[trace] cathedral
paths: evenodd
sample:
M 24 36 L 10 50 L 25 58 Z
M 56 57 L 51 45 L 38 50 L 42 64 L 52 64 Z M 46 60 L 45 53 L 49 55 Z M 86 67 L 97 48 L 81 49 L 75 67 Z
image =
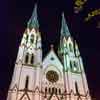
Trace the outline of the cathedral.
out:
M 48 52 L 45 57 L 43 57 L 43 53 L 41 41 L 41 34 L 39 30 L 39 26 L 37 14 L 37 7 L 36 3 L 32 15 L 27 25 L 27 27 L 23 35 L 22 40 L 20 44 L 18 53 L 16 61 L 13 75 L 11 83 L 8 92 L 7 100 L 91 100 L 91 96 L 90 95 L 88 86 L 85 73 L 84 70 L 82 58 L 81 58 L 77 43 L 76 42 L 72 37 L 70 33 L 68 28 L 67 23 L 64 17 L 64 13 L 62 13 L 62 17 L 61 28 L 59 44 L 57 54 L 54 49 L 55 48 L 53 44 L 51 44 L 51 48 Z

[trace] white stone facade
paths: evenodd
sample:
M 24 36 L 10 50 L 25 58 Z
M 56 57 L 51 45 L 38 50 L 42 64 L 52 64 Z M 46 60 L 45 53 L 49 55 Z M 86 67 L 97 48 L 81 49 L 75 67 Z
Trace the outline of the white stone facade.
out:
M 18 56 L 16 62 L 14 72 L 8 94 L 8 100 L 47 100 L 50 98 L 51 98 L 50 100 L 77 100 L 77 98 L 80 98 L 80 100 L 91 100 L 90 97 L 87 83 L 84 71 L 82 60 L 80 54 L 75 56 L 75 52 L 73 52 L 74 48 L 72 46 L 72 52 L 68 51 L 70 50 L 69 46 L 67 46 L 71 43 L 73 46 L 73 41 L 70 36 L 67 39 L 64 37 L 65 40 L 63 41 L 61 46 L 67 45 L 66 46 L 68 47 L 65 51 L 63 47 L 62 49 L 63 49 L 61 53 L 62 53 L 62 57 L 58 56 L 60 55 L 60 51 L 57 56 L 53 48 L 52 47 L 49 53 L 48 53 L 46 57 L 42 60 L 42 54 L 41 41 L 41 37 L 37 38 L 40 39 L 37 43 L 37 44 L 35 42 L 30 46 L 29 47 L 24 43 L 21 42 L 21 44 L 19 48 Z M 51 80 L 48 79 L 47 76 L 46 76 L 49 71 L 56 72 L 58 76 L 59 77 L 57 80 L 56 78 L 57 76 L 51 76 L 56 79 L 54 79 L 54 81 L 51 77 Z M 34 55 L 33 59 L 33 63 L 31 63 L 31 57 L 32 53 Z M 26 61 L 25 63 L 26 56 L 25 56 L 28 52 L 28 62 Z M 73 62 L 76 61 L 78 66 L 73 66 Z M 31 46 L 33 46 L 32 49 L 32 51 L 28 49 L 31 49 Z M 28 78 L 28 82 L 26 82 L 27 76 Z M 24 86 L 27 84 L 29 86 Z M 36 35 L 37 35 L 37 33 L 33 34 Z M 23 41 L 24 37 L 24 35 L 22 40 Z M 71 62 L 72 60 L 72 64 L 71 66 Z M 75 45 L 77 45 L 76 42 Z M 37 46 L 38 43 L 39 46 Z M 63 52 L 64 50 L 65 52 L 65 53 Z M 79 94 L 76 93 L 79 92 Z M 23 34 L 25 35 L 26 33 Z
M 19 49 L 18 54 L 16 61 L 13 75 L 11 84 L 9 88 L 7 100 L 91 100 L 91 98 L 89 92 L 88 86 L 84 70 L 82 59 L 79 52 L 78 46 L 75 40 L 71 36 L 61 36 L 60 43 L 60 45 L 58 49 L 58 54 L 55 53 L 54 48 L 55 47 L 51 46 L 51 50 L 48 53 L 46 57 L 42 58 L 42 52 L 41 35 L 39 31 L 35 28 L 29 29 L 31 28 L 27 28 L 24 33 Z M 62 25 L 63 26 L 62 30 L 65 26 L 67 30 L 68 28 L 69 27 Z M 60 32 L 64 32 L 63 30 Z

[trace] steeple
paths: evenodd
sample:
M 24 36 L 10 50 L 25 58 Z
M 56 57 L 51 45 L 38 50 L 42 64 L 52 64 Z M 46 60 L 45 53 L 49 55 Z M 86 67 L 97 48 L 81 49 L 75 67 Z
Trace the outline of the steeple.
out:
M 58 53 L 60 54 L 65 52 L 66 50 L 66 54 L 68 50 L 66 49 L 68 48 L 67 45 L 67 39 L 70 35 L 71 36 L 68 28 L 67 23 L 64 16 L 64 13 L 62 13 L 62 17 L 61 22 L 62 20 L 61 25 L 61 30 L 60 35 L 61 33 L 60 40 L 60 47 L 58 49 Z
M 40 28 L 39 27 L 38 19 L 37 12 L 37 4 L 35 4 L 31 18 L 30 17 L 28 24 L 27 22 L 27 27 L 31 29 L 34 27 L 36 29 Z
M 42 61 L 42 49 L 41 38 L 41 34 L 39 31 L 39 27 L 37 15 L 37 5 L 35 4 L 34 10 L 32 15 L 27 25 L 27 28 L 23 35 L 22 41 L 20 47 L 19 45 L 19 49 L 17 59 L 15 65 L 14 71 L 11 84 L 9 89 L 8 94 L 7 100 L 70 100 L 91 100 L 88 88 L 86 77 L 84 71 L 82 59 L 80 55 L 77 43 L 73 43 L 74 41 L 71 36 L 66 22 L 64 16 L 63 12 L 62 15 L 62 19 L 61 34 L 60 45 L 58 54 L 54 53 L 53 45 L 51 45 L 51 50 L 47 55 Z M 74 49 L 75 47 L 75 51 L 74 53 Z M 76 52 L 76 57 L 75 55 Z
M 36 5 L 35 3 L 34 8 L 32 15 L 27 24 L 27 27 L 23 35 L 22 42 L 21 40 L 21 45 L 20 45 L 17 59 L 17 63 L 20 61 L 24 63 L 25 65 L 27 61 L 29 65 L 30 64 L 33 65 L 33 62 L 35 65 L 37 60 L 38 62 L 36 63 L 40 62 L 38 63 L 42 62 L 39 60 L 43 59 L 40 57 L 42 53 L 40 49 L 41 49 L 41 33 L 39 31 L 39 26 L 37 12 L 37 3 Z M 33 61 L 32 63 L 33 59 L 33 55 L 34 57 L 34 63 Z M 28 62 L 27 60 L 28 58 Z
M 68 36 L 66 37 L 70 36 L 70 34 L 67 23 L 66 22 L 64 15 L 64 13 L 62 13 L 62 17 L 61 30 L 61 36 L 66 36 L 64 37 Z

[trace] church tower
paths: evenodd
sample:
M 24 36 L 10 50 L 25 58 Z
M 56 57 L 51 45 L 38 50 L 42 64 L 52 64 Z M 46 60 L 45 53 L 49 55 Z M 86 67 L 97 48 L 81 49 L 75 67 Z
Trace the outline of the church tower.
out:
M 58 48 L 58 53 L 55 52 L 53 44 L 51 44 L 51 48 L 47 55 L 43 58 L 42 57 L 42 52 L 41 35 L 39 31 L 39 26 L 37 12 L 37 5 L 35 5 L 33 13 L 27 25 L 27 27 L 23 35 L 23 37 L 21 43 L 19 47 L 18 55 L 16 61 L 13 75 L 11 84 L 9 88 L 7 100 L 91 100 L 90 94 L 89 93 L 88 86 L 84 70 L 82 59 L 76 42 L 72 37 L 69 31 L 66 21 L 64 17 L 64 13 L 62 13 L 62 20 L 61 31 L 60 44 Z
M 63 65 L 63 69 L 64 79 L 65 92 L 63 94 L 65 98 L 64 100 L 91 100 L 88 88 L 88 86 L 84 70 L 82 59 L 79 51 L 78 46 L 76 42 L 72 37 L 70 33 L 66 22 L 64 16 L 64 12 L 62 15 L 62 25 L 61 30 L 60 45 L 58 50 L 58 54 L 61 61 Z
M 41 90 L 40 85 L 40 76 L 39 78 L 41 71 L 42 61 L 42 57 L 41 40 L 41 35 L 39 31 L 39 26 L 37 18 L 37 5 L 35 5 L 33 13 L 29 21 L 26 29 L 23 35 L 21 43 L 19 47 L 19 49 L 17 59 L 15 65 L 12 81 L 8 92 L 8 96 L 7 100 L 39 100 L 39 94 L 37 97 L 37 92 L 39 92 Z

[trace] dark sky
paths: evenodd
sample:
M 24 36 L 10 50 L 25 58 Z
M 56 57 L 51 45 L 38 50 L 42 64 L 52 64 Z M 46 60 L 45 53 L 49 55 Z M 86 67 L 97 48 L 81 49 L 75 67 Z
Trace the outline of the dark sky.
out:
M 59 41 L 60 33 L 61 16 L 61 12 L 64 11 L 67 23 L 72 36 L 75 38 L 78 43 L 81 55 L 83 59 L 84 63 L 85 70 L 87 77 L 89 88 L 92 96 L 97 98 L 95 100 L 99 100 L 100 96 L 100 81 L 99 74 L 100 66 L 99 62 L 100 56 L 100 28 L 97 28 L 97 23 L 100 22 L 100 15 L 94 17 L 90 20 L 87 22 L 84 21 L 85 16 L 87 16 L 88 12 L 90 12 L 95 9 L 99 9 L 100 7 L 100 3 L 96 0 L 87 0 L 87 2 L 84 6 L 83 10 L 81 11 L 77 14 L 75 14 L 73 9 L 74 7 L 74 1 L 76 0 L 38 0 L 38 14 L 40 26 L 40 30 L 42 34 L 43 44 L 43 48 L 47 48 L 48 49 L 44 49 L 44 53 L 48 52 L 49 46 L 52 42 L 55 46 L 56 49 Z M 8 89 L 9 85 L 11 81 L 14 65 L 16 59 L 18 48 L 20 42 L 27 23 L 32 14 L 33 9 L 35 0 L 12 0 L 6 1 L 8 0 L 2 0 L 4 1 L 0 1 L 0 36 L 0 64 L 0 100 L 6 100 L 6 96 Z

